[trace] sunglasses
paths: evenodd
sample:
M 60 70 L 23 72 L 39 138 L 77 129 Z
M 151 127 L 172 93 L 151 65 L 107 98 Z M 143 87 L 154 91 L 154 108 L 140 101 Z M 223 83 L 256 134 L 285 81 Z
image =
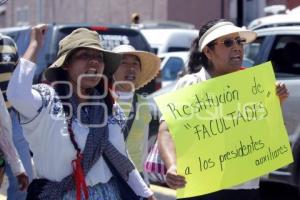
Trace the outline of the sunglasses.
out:
M 224 41 L 218 42 L 217 43 L 225 44 L 223 45 L 228 48 L 229 48 L 233 46 L 235 44 L 240 45 L 238 46 L 242 46 L 246 43 L 246 39 L 242 38 L 238 38 L 236 39 L 225 39 Z

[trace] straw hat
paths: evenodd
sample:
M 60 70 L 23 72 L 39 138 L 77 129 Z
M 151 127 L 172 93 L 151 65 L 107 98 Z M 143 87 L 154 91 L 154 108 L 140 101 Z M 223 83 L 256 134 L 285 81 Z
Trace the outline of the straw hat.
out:
M 160 59 L 155 54 L 144 51 L 140 51 L 136 50 L 133 46 L 129 45 L 120 45 L 111 50 L 114 52 L 122 54 L 128 54 L 137 56 L 140 60 L 141 64 L 141 71 L 139 75 L 135 81 L 134 82 L 136 90 L 144 86 L 148 83 L 153 79 L 154 79 L 159 72 L 160 68 Z
M 207 30 L 200 39 L 199 42 L 199 51 L 202 52 L 203 48 L 208 44 L 214 40 L 223 36 L 234 33 L 238 33 L 240 37 L 246 39 L 246 43 L 249 43 L 256 39 L 257 34 L 255 32 L 248 30 L 245 28 L 241 28 L 236 26 L 231 22 L 219 22 Z
M 97 32 L 89 30 L 85 28 L 78 28 L 64 38 L 59 42 L 59 49 L 57 57 L 58 57 L 56 61 L 45 71 L 45 78 L 49 81 L 53 81 L 54 75 L 56 72 L 60 70 L 66 59 L 70 54 L 74 50 L 80 48 L 89 48 L 101 51 L 103 54 L 105 65 L 104 74 L 108 76 L 112 76 L 117 69 L 120 63 L 121 59 L 121 55 L 110 51 L 104 50 L 101 46 L 101 41 L 99 36 Z

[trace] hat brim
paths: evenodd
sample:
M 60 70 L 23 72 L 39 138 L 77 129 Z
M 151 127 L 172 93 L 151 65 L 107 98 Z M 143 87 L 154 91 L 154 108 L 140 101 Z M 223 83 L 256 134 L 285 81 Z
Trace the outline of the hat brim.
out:
M 56 70 L 53 69 L 57 68 L 61 68 L 65 62 L 66 58 L 75 50 L 79 48 L 88 48 L 98 50 L 102 52 L 103 52 L 103 56 L 105 65 L 104 74 L 109 77 L 111 77 L 115 72 L 119 66 L 121 61 L 122 56 L 120 54 L 105 50 L 95 45 L 95 46 L 82 47 L 78 47 L 71 50 L 67 52 L 61 56 L 51 65 L 45 71 L 45 76 L 46 80 L 51 81 L 54 79 L 53 74 Z
M 141 71 L 139 75 L 134 82 L 135 88 L 137 90 L 141 88 L 147 84 L 156 77 L 159 72 L 160 68 L 160 58 L 155 55 L 151 53 L 143 51 L 125 51 L 127 52 L 122 52 L 122 54 L 126 54 L 133 55 L 137 56 L 140 60 L 141 64 Z
M 199 47 L 200 52 L 202 52 L 203 48 L 208 44 L 213 41 L 219 38 L 230 34 L 237 33 L 239 34 L 239 36 L 245 39 L 246 39 L 246 43 L 249 43 L 255 40 L 257 36 L 258 35 L 254 32 L 246 29 L 241 28 L 229 23 L 214 30 L 206 36 L 202 43 Z

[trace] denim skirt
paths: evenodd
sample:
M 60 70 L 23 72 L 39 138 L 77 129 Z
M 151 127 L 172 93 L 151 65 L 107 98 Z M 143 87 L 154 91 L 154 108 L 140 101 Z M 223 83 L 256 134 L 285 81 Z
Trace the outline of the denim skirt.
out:
M 89 199 L 90 200 L 121 200 L 116 182 L 115 181 L 112 177 L 107 183 L 99 183 L 91 187 L 88 187 Z M 76 200 L 76 191 L 74 190 L 72 190 L 68 192 L 63 196 L 63 200 Z M 84 199 L 84 196 L 82 192 L 82 196 L 81 199 Z

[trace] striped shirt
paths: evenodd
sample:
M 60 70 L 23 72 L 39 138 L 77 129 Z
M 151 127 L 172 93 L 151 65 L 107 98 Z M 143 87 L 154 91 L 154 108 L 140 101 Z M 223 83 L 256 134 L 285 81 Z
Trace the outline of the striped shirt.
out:
M 0 88 L 2 91 L 3 95 L 7 108 L 11 108 L 10 104 L 7 100 L 6 94 L 7 86 L 13 71 L 18 63 L 19 57 L 17 52 L 17 48 L 15 42 L 10 37 L 0 34 Z

